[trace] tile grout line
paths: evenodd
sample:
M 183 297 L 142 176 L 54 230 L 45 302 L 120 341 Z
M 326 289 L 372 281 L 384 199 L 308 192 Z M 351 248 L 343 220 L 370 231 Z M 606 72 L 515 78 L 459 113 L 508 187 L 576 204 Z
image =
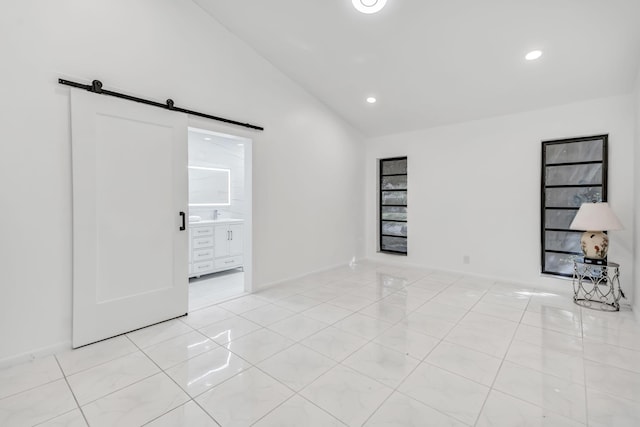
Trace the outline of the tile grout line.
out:
M 361 349 L 365 346 L 371 343 L 380 336 L 378 335 L 371 339 L 361 346 L 358 347 L 350 353 L 341 361 L 337 361 L 334 359 L 326 356 L 302 343 L 301 341 L 331 327 L 335 327 L 335 324 L 359 312 L 359 311 L 350 310 L 352 313 L 344 318 L 338 320 L 322 329 L 317 331 L 310 335 L 303 338 L 299 341 L 296 341 L 296 343 L 317 353 L 335 362 L 335 365 L 315 378 L 298 391 L 293 389 L 272 376 L 256 365 L 253 365 L 254 367 L 279 383 L 292 390 L 295 393 L 252 424 L 252 425 L 263 419 L 269 414 L 273 412 L 287 401 L 295 396 L 299 396 L 336 419 L 340 422 L 346 425 L 343 420 L 342 420 L 330 412 L 319 406 L 315 402 L 311 401 L 301 394 L 300 393 L 310 385 L 328 372 L 334 369 L 338 366 L 341 366 L 354 372 L 362 376 L 363 374 L 343 364 L 342 362 Z M 395 390 L 393 390 L 374 411 L 371 415 L 376 412 L 383 403 L 392 395 Z M 391 388 L 376 379 L 374 379 L 364 374 L 364 376 L 386 387 Z M 386 331 L 401 322 L 403 320 L 401 319 L 394 323 L 388 322 L 392 325 L 384 331 Z M 337 329 L 343 332 L 360 338 L 365 338 L 356 334 L 350 333 L 339 328 Z M 261 363 L 275 356 L 280 353 L 279 351 L 258 363 Z M 362 310 L 380 301 L 379 299 L 360 309 Z M 369 317 L 375 320 L 383 320 L 377 318 Z M 403 289 L 401 288 L 391 294 Z M 343 307 L 337 307 L 339 308 L 346 309 Z M 383 300 L 386 296 L 382 298 Z
M 356 310 L 335 305 L 330 302 L 341 297 L 337 296 L 326 301 L 316 300 L 318 303 L 310 307 L 305 308 L 303 311 L 291 310 L 294 313 L 276 322 L 272 322 L 267 326 L 258 323 L 259 328 L 237 338 L 237 340 L 254 332 L 266 329 L 269 331 L 285 338 L 290 338 L 285 335 L 275 330 L 270 328 L 274 324 L 294 317 L 298 315 L 306 316 L 304 313 L 318 306 L 325 304 L 351 312 L 343 318 L 339 319 L 332 323 L 326 323 L 325 327 L 315 331 L 311 334 L 298 339 L 292 340 L 292 344 L 276 351 L 275 353 L 260 361 L 255 364 L 247 361 L 248 367 L 242 371 L 237 373 L 216 385 L 193 397 L 186 393 L 187 397 L 190 397 L 188 401 L 177 407 L 165 412 L 159 416 L 150 421 L 146 422 L 146 424 L 153 422 L 155 420 L 164 416 L 190 401 L 192 401 L 212 419 L 217 423 L 217 421 L 201 406 L 195 401 L 196 398 L 216 387 L 230 380 L 243 372 L 254 367 L 260 372 L 272 379 L 277 383 L 293 391 L 294 393 L 253 423 L 256 423 L 263 419 L 294 397 L 298 396 L 319 409 L 342 423 L 343 421 L 338 419 L 332 414 L 300 394 L 304 389 L 331 370 L 338 366 L 341 366 L 372 380 L 388 388 L 392 389 L 391 393 L 384 399 L 366 419 L 365 423 L 371 419 L 389 399 L 393 394 L 397 392 L 430 408 L 449 417 L 456 419 L 458 419 L 450 415 L 423 403 L 410 396 L 406 395 L 398 390 L 415 371 L 421 364 L 429 364 L 433 366 L 430 362 L 426 360 L 442 342 L 447 342 L 445 340 L 452 330 L 459 325 L 461 321 L 467 317 L 471 313 L 476 313 L 504 321 L 510 320 L 497 316 L 473 311 L 473 308 L 480 303 L 487 294 L 498 282 L 494 282 L 490 288 L 486 289 L 478 289 L 483 292 L 481 297 L 472 305 L 468 308 L 463 316 L 455 322 L 454 326 L 447 332 L 443 338 L 439 338 L 426 334 L 421 334 L 437 339 L 437 342 L 425 356 L 419 359 L 415 358 L 418 362 L 415 368 L 405 376 L 395 388 L 389 386 L 376 379 L 347 366 L 344 362 L 351 357 L 365 346 L 372 344 L 378 344 L 387 349 L 400 354 L 404 353 L 396 348 L 377 343 L 375 341 L 392 328 L 398 325 L 411 314 L 415 312 L 448 290 L 454 289 L 464 289 L 473 290 L 473 288 L 469 288 L 462 286 L 455 286 L 461 280 L 459 278 L 448 284 L 427 299 L 415 308 L 410 311 L 406 310 L 404 316 L 398 320 L 390 320 L 384 317 L 378 317 L 364 313 L 362 312 L 375 305 L 383 302 L 387 298 L 393 295 L 398 295 L 410 288 L 413 285 L 421 280 L 428 278 L 431 273 L 412 280 L 405 285 L 401 287 L 393 289 L 390 293 L 370 302 L 370 304 Z M 278 355 L 299 343 L 303 347 L 327 357 L 323 354 L 301 342 L 315 335 L 332 327 L 337 329 L 343 333 L 361 338 L 365 338 L 365 343 L 361 346 L 358 347 L 339 361 L 329 357 L 333 363 L 331 368 L 312 380 L 298 392 L 280 381 L 263 370 L 257 365 L 269 359 Z M 559 334 L 564 334 L 564 333 L 556 330 L 543 328 L 533 325 L 529 325 L 523 322 L 523 318 L 533 304 L 530 296 L 526 305 L 520 316 L 520 319 L 516 322 L 517 326 L 512 335 L 506 350 L 501 359 L 500 364 L 493 379 L 492 383 L 480 409 L 474 425 L 479 422 L 479 418 L 486 406 L 489 396 L 493 390 L 504 394 L 517 400 L 547 411 L 549 410 L 543 407 L 516 396 L 496 390 L 494 387 L 498 378 L 498 376 L 503 366 L 507 356 L 513 345 L 517 341 L 516 336 L 519 327 L 523 325 L 529 326 L 544 331 L 552 331 Z M 388 322 L 390 326 L 381 333 L 370 339 L 339 328 L 335 325 L 354 315 L 354 314 L 358 314 L 380 322 Z M 309 297 L 304 294 L 306 292 L 310 292 L 310 290 L 325 288 L 330 284 L 344 281 L 362 284 L 367 287 L 370 282 L 375 283 L 375 280 L 369 280 L 360 282 L 358 281 L 347 279 L 337 279 L 338 275 L 337 273 L 333 279 L 326 282 L 322 281 L 323 284 L 317 285 L 313 287 L 307 287 L 301 292 L 295 293 L 276 300 L 261 299 L 265 302 L 264 307 L 269 305 L 289 310 L 290 308 L 278 304 L 279 301 L 296 296 L 304 296 L 315 300 L 315 298 Z M 170 378 L 178 387 L 181 391 L 182 388 L 172 377 L 167 374 L 167 370 L 172 368 L 193 358 L 189 357 L 183 361 L 173 365 L 164 370 L 146 353 L 144 349 L 140 347 L 129 337 L 125 334 L 128 341 L 132 343 L 134 347 L 144 355 L 146 359 L 150 359 L 151 361 L 160 371 L 152 375 L 146 377 L 133 383 L 118 389 L 86 404 L 85 406 L 98 400 L 111 395 L 126 388 L 145 380 L 161 372 Z M 208 339 L 211 339 L 200 330 L 218 322 L 215 322 L 198 329 L 188 324 L 180 317 L 179 321 L 190 328 L 190 331 L 179 334 L 173 337 L 167 338 L 150 346 L 147 346 L 146 349 L 153 347 L 193 332 L 195 332 L 204 336 Z M 66 375 L 60 364 L 58 357 L 54 355 L 57 364 L 67 385 L 73 396 L 77 406 L 86 422 L 88 423 L 86 416 L 81 406 L 80 406 L 76 396 L 72 389 L 68 380 L 69 375 Z M 194 310 L 194 312 L 214 307 L 218 307 L 228 312 L 234 316 L 255 323 L 255 322 L 242 316 L 251 310 L 240 314 L 225 309 L 218 306 L 222 303 L 214 303 L 208 306 L 202 307 L 197 310 Z M 78 374 L 121 358 L 131 355 L 134 352 L 130 352 L 110 360 L 74 373 L 73 375 Z M 541 374 L 548 375 L 558 378 L 568 382 L 574 382 L 561 377 L 557 377 L 553 374 L 548 373 L 513 362 L 509 361 L 509 362 L 521 367 L 533 370 Z M 581 310 L 579 313 L 580 317 L 580 334 L 581 340 L 584 339 L 584 317 L 585 313 Z M 585 406 L 586 406 L 588 394 L 588 388 L 586 378 L 586 366 L 583 365 L 583 369 L 585 377 L 584 385 L 585 401 Z M 14 394 L 6 397 L 13 396 L 42 386 L 57 381 L 57 379 Z M 346 291 L 343 295 L 348 295 L 357 296 L 358 289 Z M 440 368 L 455 375 L 477 383 L 476 381 L 456 373 L 443 368 Z M 219 347 L 225 347 L 227 351 L 231 351 L 229 347 L 212 340 L 213 343 Z M 582 360 L 586 362 L 585 355 L 584 345 L 582 345 Z M 576 419 L 565 417 L 565 416 L 554 411 L 549 411 L 555 414 L 562 415 L 563 418 L 575 420 Z M 429 291 L 429 288 L 416 287 L 415 289 Z M 614 395 L 603 391 L 602 393 L 618 398 L 618 395 Z M 588 413 L 588 407 L 586 414 L 586 423 L 589 424 Z M 235 355 L 241 360 L 245 360 L 242 357 L 232 352 Z M 53 418 L 72 412 L 74 410 L 71 410 Z M 312 318 L 313 319 L 321 323 L 325 323 L 324 321 Z M 508 305 L 504 305 L 498 304 L 502 307 L 511 307 Z M 462 344 L 457 344 L 469 349 L 472 347 L 467 347 Z M 410 330 L 416 333 L 421 333 L 414 329 Z M 384 272 L 378 273 L 377 267 L 375 271 L 379 274 L 385 274 Z M 213 348 L 204 353 L 215 350 Z M 563 310 L 563 307 L 558 307 L 558 309 Z M 262 297 L 256 295 L 257 299 Z M 438 318 L 438 316 L 432 316 L 430 317 Z M 200 356 L 200 354 L 193 356 L 194 357 Z M 238 298 L 242 298 L 244 296 L 238 296 Z M 531 313 L 536 313 L 538 312 L 531 311 Z M 232 301 L 230 299 L 224 302 Z M 254 310 L 261 309 L 258 307 Z M 422 314 L 429 315 L 428 313 L 424 313 Z M 479 353 L 488 354 L 483 352 Z M 463 279 L 466 276 L 462 276 Z M 614 330 L 614 328 L 608 328 Z M 471 349 L 477 351 L 479 350 L 473 349 Z M 405 355 L 409 357 L 413 356 Z
M 582 341 L 582 359 L 583 363 L 584 383 L 584 388 L 585 410 L 585 416 L 586 426 L 588 427 L 590 423 L 589 420 L 589 408 L 588 404 L 589 400 L 588 395 L 588 388 L 587 373 L 586 364 L 584 363 L 585 359 L 584 336 L 583 310 L 584 308 L 580 307 L 580 327 L 581 325 L 580 333 L 581 331 L 580 337 Z
M 182 387 L 163 369 L 148 355 L 134 342 L 133 344 L 138 348 L 141 353 L 155 365 L 161 371 L 155 374 L 161 373 L 171 380 L 178 388 L 180 390 L 190 399 L 186 402 L 171 409 L 150 420 L 142 425 L 146 425 L 168 414 L 174 410 L 180 407 L 186 405 L 189 401 L 193 401 L 201 409 L 219 426 L 221 425 L 205 410 L 201 407 L 199 403 L 194 400 L 188 392 L 184 391 Z
M 67 376 L 63 369 L 62 368 L 58 359 L 54 354 L 54 358 L 59 368 L 63 375 L 63 377 L 68 388 L 72 395 L 77 406 L 77 408 L 80 412 L 87 426 L 91 425 L 90 424 L 82 407 L 79 403 L 74 391 L 73 390 L 68 381 Z M 63 415 L 65 414 L 60 414 Z
M 443 342 L 446 337 L 466 316 L 471 310 L 471 309 L 479 300 L 467 310 L 467 312 L 455 322 L 453 327 L 441 338 L 430 336 L 432 335 L 426 335 L 438 339 L 438 341 L 427 354 L 421 359 L 417 359 L 420 361 L 413 370 L 401 380 L 399 384 L 394 388 L 392 392 L 369 416 L 365 421 L 364 425 L 375 415 L 389 398 L 395 393 L 399 393 L 410 399 L 418 402 L 448 418 L 454 419 L 463 423 L 466 424 L 457 418 L 443 411 L 416 399 L 413 397 L 399 390 L 400 388 L 406 381 L 423 363 L 427 363 L 432 366 L 436 366 L 426 360 L 433 351 Z M 418 307 L 413 312 L 430 302 L 445 291 L 453 286 L 457 282 L 454 281 L 440 290 L 423 304 Z M 469 379 L 458 374 L 448 371 L 446 371 L 454 375 L 467 379 Z M 438 367 L 436 368 L 443 369 Z
M 503 355 L 499 366 L 494 377 L 488 392 L 482 404 L 473 424 L 475 427 L 479 421 L 482 414 L 484 410 L 489 397 L 494 390 L 498 391 L 494 387 L 498 377 L 501 371 L 512 344 L 515 338 L 515 336 L 519 327 L 522 323 L 523 318 L 531 301 L 531 297 L 529 296 L 527 303 L 523 311 L 519 321 L 515 329 L 514 330 L 506 350 Z

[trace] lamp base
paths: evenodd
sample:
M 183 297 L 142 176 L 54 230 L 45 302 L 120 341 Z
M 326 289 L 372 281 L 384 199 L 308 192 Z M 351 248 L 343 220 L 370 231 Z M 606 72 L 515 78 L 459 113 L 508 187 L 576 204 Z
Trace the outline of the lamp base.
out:
M 581 238 L 581 247 L 586 263 L 586 259 L 599 260 L 606 260 L 609 242 L 608 236 L 603 231 L 585 231 Z

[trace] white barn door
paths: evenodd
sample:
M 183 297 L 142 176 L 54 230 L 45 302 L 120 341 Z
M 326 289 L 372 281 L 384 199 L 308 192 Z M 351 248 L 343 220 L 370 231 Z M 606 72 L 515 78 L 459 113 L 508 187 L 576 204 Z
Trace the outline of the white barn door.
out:
M 187 115 L 137 103 L 71 89 L 73 188 L 73 348 L 186 314 L 188 310 L 188 231 L 179 229 L 185 226 L 188 200 L 187 153 Z

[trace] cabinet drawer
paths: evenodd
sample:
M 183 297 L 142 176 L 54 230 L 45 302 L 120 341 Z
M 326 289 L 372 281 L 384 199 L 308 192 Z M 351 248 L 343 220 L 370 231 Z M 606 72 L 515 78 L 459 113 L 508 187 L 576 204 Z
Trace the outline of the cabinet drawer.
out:
M 196 262 L 208 260 L 212 260 L 214 255 L 214 253 L 213 248 L 209 248 L 205 249 L 193 250 L 193 262 Z
M 209 247 L 213 247 L 213 243 L 214 241 L 213 236 L 209 237 L 201 237 L 193 238 L 192 241 L 192 247 L 193 249 L 197 249 Z
M 196 274 L 203 273 L 203 274 L 214 268 L 214 264 L 213 260 L 209 260 L 211 261 L 206 261 L 194 263 L 192 266 L 192 274 Z
M 214 231 L 214 230 L 213 226 L 200 226 L 198 227 L 193 227 L 191 230 L 191 236 L 195 238 L 197 237 L 206 236 L 212 236 Z
M 242 256 L 235 256 L 237 257 L 220 258 L 222 259 L 215 260 L 215 265 L 216 269 L 219 268 L 229 267 L 230 268 L 241 266 L 243 262 Z

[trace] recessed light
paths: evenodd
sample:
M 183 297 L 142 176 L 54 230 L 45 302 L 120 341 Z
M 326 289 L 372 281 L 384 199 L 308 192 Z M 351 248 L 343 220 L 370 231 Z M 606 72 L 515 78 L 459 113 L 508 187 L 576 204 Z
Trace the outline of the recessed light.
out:
M 204 137 L 205 142 L 206 141 L 209 141 L 213 138 L 208 137 Z
M 526 54 L 525 59 L 530 61 L 535 60 L 541 57 L 542 55 L 542 51 L 538 50 L 534 50 Z
M 383 9 L 387 2 L 387 0 L 352 0 L 353 5 L 355 9 L 362 13 L 369 14 L 376 13 Z
M 366 100 L 368 103 L 373 104 L 377 102 L 377 99 L 374 97 L 368 97 Z

